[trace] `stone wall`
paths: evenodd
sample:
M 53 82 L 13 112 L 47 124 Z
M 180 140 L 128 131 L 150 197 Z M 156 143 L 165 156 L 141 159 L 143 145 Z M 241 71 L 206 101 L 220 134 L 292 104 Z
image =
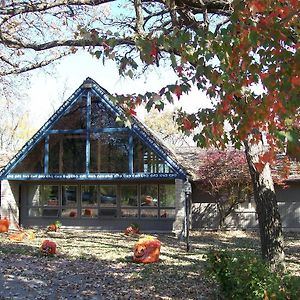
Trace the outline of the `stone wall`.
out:
M 176 210 L 175 214 L 176 214 L 175 220 L 173 224 L 173 231 L 179 239 L 180 238 L 184 238 L 185 234 L 185 196 L 184 185 L 184 181 L 180 179 L 176 179 L 175 181 L 176 199 Z
M 5 180 L 1 181 L 1 203 L 0 212 L 1 218 L 5 217 L 9 219 L 12 225 L 16 223 L 18 224 L 19 222 L 19 185 L 16 183 L 11 181 L 11 182 Z

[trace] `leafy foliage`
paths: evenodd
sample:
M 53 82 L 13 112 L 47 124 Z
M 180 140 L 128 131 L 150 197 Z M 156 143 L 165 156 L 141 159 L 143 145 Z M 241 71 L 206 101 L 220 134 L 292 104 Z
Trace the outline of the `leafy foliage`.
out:
M 219 227 L 222 228 L 225 224 L 225 220 L 228 215 L 233 212 L 237 205 L 244 202 L 250 198 L 252 194 L 251 180 L 245 156 L 243 152 L 235 150 L 219 151 L 221 150 L 211 149 L 206 152 L 205 156 L 198 157 L 200 161 L 202 161 L 197 171 L 197 184 L 202 190 L 211 194 L 216 201 L 219 214 Z
M 279 274 L 270 271 L 265 263 L 257 255 L 252 252 L 246 251 L 227 251 L 211 250 L 207 255 L 207 269 L 210 275 L 216 278 L 223 290 L 226 299 L 247 299 L 251 300 L 258 299 L 299 299 L 300 295 L 300 281 L 299 277 L 288 275 L 290 274 Z
M 260 143 L 262 131 L 271 151 L 261 154 L 260 161 L 264 164 L 271 161 L 277 148 L 282 147 L 286 137 L 293 135 L 293 142 L 299 141 L 299 126 L 300 122 L 298 98 L 299 94 L 299 49 L 297 23 L 299 3 L 292 0 L 284 1 L 269 1 L 265 3 L 253 0 L 246 3 L 242 1 L 233 1 L 233 12 L 228 19 L 223 18 L 218 22 L 212 16 L 205 27 L 200 22 L 189 28 L 173 26 L 172 30 L 160 28 L 137 36 L 130 46 L 132 50 L 125 57 L 118 50 L 120 39 L 113 32 L 105 42 L 109 47 L 109 51 L 103 51 L 102 56 L 117 61 L 122 75 L 128 75 L 128 67 L 131 75 L 137 72 L 137 65 L 152 66 L 159 65 L 161 61 L 168 61 L 178 77 L 177 81 L 162 88 L 157 92 L 148 92 L 143 95 L 133 95 L 120 97 L 120 101 L 132 109 L 144 101 L 149 110 L 153 107 L 161 111 L 167 102 L 173 102 L 174 97 L 180 99 L 183 94 L 188 94 L 193 86 L 206 92 L 213 102 L 213 109 L 200 109 L 197 113 L 189 114 L 182 111 L 178 112 L 177 121 L 183 132 L 189 132 L 196 128 L 203 127 L 200 133 L 196 133 L 194 138 L 200 146 L 211 146 L 224 147 L 231 145 L 240 148 L 254 128 L 258 133 L 252 134 L 251 143 Z M 140 54 L 138 58 L 130 53 Z
M 174 119 L 174 111 L 167 111 L 159 112 L 158 110 L 152 109 L 145 117 L 144 121 L 147 126 L 160 136 L 161 139 L 166 142 L 172 147 L 173 146 L 177 147 L 184 146 L 188 146 L 189 142 L 186 135 L 180 131 L 177 124 Z

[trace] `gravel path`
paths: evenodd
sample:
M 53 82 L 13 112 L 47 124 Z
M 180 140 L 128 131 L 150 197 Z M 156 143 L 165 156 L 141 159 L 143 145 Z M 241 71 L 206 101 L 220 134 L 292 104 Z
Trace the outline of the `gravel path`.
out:
M 63 231 L 59 234 L 49 237 L 45 231 L 36 231 L 36 240 L 19 243 L 10 241 L 6 234 L 0 234 L 0 299 L 115 299 L 217 299 L 218 291 L 217 285 L 206 278 L 204 268 L 206 251 L 212 246 L 232 249 L 241 248 L 259 249 L 259 240 L 255 233 L 236 232 L 193 232 L 191 236 L 192 252 L 185 253 L 185 244 L 179 242 L 172 235 L 162 234 L 157 236 L 162 242 L 161 258 L 159 263 L 144 265 L 131 262 L 132 248 L 138 237 L 127 237 L 120 233 L 98 232 L 89 231 L 79 232 Z M 290 269 L 299 275 L 300 247 L 299 234 L 286 236 L 287 246 L 287 261 Z M 54 257 L 44 257 L 39 254 L 39 246 L 44 239 L 51 239 L 57 243 L 59 254 Z

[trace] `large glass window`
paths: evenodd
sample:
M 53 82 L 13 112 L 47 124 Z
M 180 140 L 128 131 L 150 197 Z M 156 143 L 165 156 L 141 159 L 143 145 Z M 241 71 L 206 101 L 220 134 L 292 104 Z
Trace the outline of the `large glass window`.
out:
M 91 150 L 90 171 L 93 173 L 128 173 L 128 135 L 125 133 L 95 133 L 91 135 Z
M 28 202 L 28 212 L 30 217 L 40 217 L 65 218 L 113 218 L 117 217 L 126 218 L 175 218 L 175 184 L 144 184 L 110 184 L 90 185 L 92 184 L 80 185 L 30 185 L 27 192 Z

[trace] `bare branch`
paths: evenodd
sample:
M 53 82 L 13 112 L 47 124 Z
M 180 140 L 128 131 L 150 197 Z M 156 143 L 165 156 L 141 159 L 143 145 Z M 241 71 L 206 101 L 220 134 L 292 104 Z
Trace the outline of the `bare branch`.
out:
M 143 12 L 142 5 L 142 1 L 140 0 L 134 0 L 134 4 L 136 15 L 136 30 L 138 34 L 142 35 L 144 32 L 143 26 L 144 22 Z

